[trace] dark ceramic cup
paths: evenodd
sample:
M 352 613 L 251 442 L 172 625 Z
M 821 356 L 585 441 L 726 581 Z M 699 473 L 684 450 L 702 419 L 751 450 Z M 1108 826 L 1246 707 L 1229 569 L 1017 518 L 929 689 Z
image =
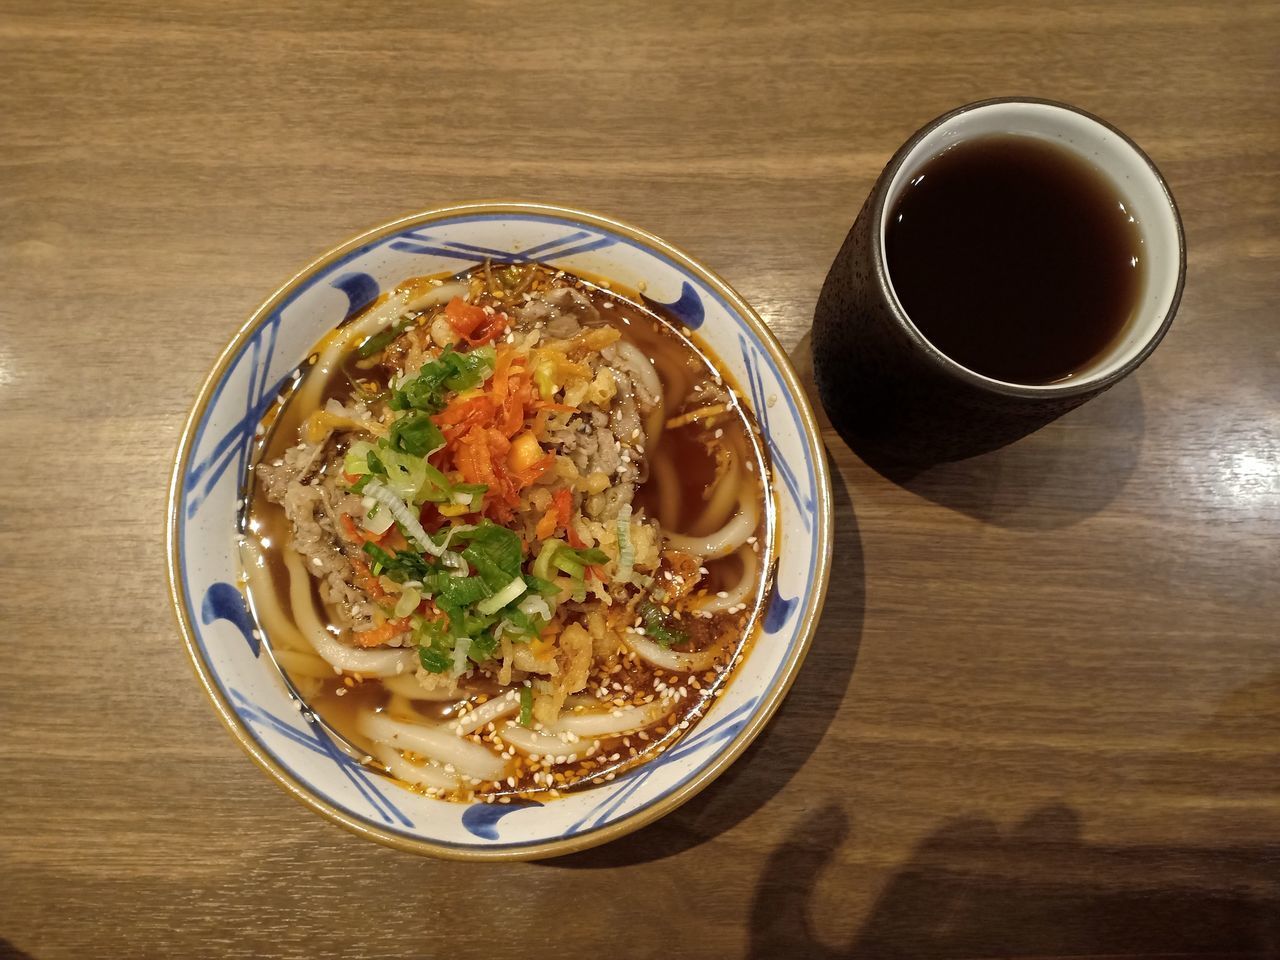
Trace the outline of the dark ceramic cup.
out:
M 886 165 L 830 269 L 815 312 L 812 341 L 815 381 L 831 422 L 856 451 L 872 461 L 923 464 L 960 459 L 992 450 L 1026 435 L 1109 388 L 1140 365 L 1162 339 L 1175 314 L 1185 278 L 1185 251 L 1181 222 L 1174 200 L 1156 167 L 1132 141 L 1104 121 L 1067 105 L 1032 99 L 1000 99 L 969 104 L 937 118 L 913 135 Z M 958 141 L 993 134 L 1024 134 L 1049 140 L 1085 159 L 1116 183 L 1137 223 L 1148 258 L 1146 285 L 1138 310 L 1115 344 L 1067 381 L 1036 385 L 1000 381 L 974 372 L 937 350 L 912 322 L 895 293 L 885 256 L 885 219 L 911 178 L 931 159 Z

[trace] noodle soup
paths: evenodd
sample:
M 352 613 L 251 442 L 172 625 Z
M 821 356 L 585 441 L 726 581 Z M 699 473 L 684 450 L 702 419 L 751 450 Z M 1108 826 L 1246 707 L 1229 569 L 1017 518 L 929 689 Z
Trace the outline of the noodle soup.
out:
M 360 757 L 412 789 L 446 799 L 508 802 L 513 797 L 548 798 L 603 782 L 663 752 L 694 725 L 727 684 L 761 619 L 775 535 L 768 465 L 758 431 L 736 389 L 672 317 L 637 295 L 538 265 L 486 266 L 454 278 L 412 278 L 324 338 L 264 419 L 240 538 L 251 606 L 274 657 L 302 701 Z

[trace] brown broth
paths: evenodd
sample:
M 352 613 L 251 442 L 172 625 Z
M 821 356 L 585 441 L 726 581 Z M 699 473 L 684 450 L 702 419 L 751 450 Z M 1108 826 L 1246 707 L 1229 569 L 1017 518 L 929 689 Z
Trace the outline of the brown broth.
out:
M 665 392 L 666 419 L 681 412 L 671 406 L 682 402 L 696 383 L 724 384 L 733 396 L 732 409 L 709 423 L 664 430 L 655 449 L 645 452 L 651 461 L 667 456 L 677 465 L 679 514 L 675 530 L 693 535 L 706 535 L 698 526 L 700 508 L 716 475 L 713 447 L 729 448 L 742 464 L 751 464 L 742 482 L 754 484 L 760 516 L 754 548 L 761 559 L 754 588 L 749 594 L 745 609 L 736 614 L 717 614 L 714 623 L 719 634 L 735 633 L 735 640 L 726 648 L 720 666 L 699 675 L 671 674 L 629 657 L 621 672 L 635 691 L 652 691 L 656 681 L 688 687 L 688 693 L 667 718 L 642 734 L 602 738 L 598 758 L 618 756 L 617 760 L 566 765 L 563 783 L 557 774 L 557 789 L 567 791 L 607 781 L 629 767 L 656 756 L 682 736 L 724 690 L 733 672 L 727 668 L 744 654 L 760 620 L 772 570 L 773 516 L 771 493 L 759 480 L 769 476 L 763 444 L 735 386 L 719 372 L 702 347 L 657 306 L 645 305 L 599 285 L 582 281 L 580 286 L 598 306 L 605 322 L 616 326 L 657 365 Z M 337 675 L 321 680 L 290 676 L 295 692 L 310 691 L 306 705 L 360 757 L 372 747 L 356 730 L 355 716 L 360 709 L 385 709 L 394 700 L 380 680 Z M 264 551 L 275 595 L 288 599 L 288 575 L 279 551 L 288 548 L 289 525 L 281 507 L 267 501 L 250 477 L 243 531 L 271 548 Z M 269 427 L 257 443 L 252 462 L 277 458 L 296 442 L 299 427 L 307 411 L 295 409 L 287 402 L 305 375 L 313 355 L 263 421 Z M 531 779 L 538 767 L 518 755 L 512 763 L 515 788 L 504 784 L 487 787 L 475 799 L 491 800 L 504 795 L 529 795 L 545 790 Z M 706 562 L 705 587 L 713 592 L 731 587 L 742 576 L 743 561 L 733 555 Z M 448 718 L 459 702 L 414 701 L 410 708 L 419 720 L 439 722 Z M 652 464 L 649 479 L 637 491 L 635 507 L 655 516 L 658 497 Z M 499 691 L 497 684 L 477 671 L 465 694 L 479 702 Z M 343 397 L 351 387 L 340 373 L 324 385 L 323 396 Z M 317 581 L 311 579 L 312 603 L 333 632 L 339 632 L 319 595 Z

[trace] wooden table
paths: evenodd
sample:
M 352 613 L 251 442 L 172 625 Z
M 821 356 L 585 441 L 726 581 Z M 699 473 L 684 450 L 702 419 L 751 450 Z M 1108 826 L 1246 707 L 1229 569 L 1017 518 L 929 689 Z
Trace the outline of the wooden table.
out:
M 420 4 L 92 3 L 6 3 L 0 13 L 0 449 L 0 723 L 2 748 L 0 957 L 419 955 L 441 957 L 879 957 L 1280 954 L 1280 50 L 1280 6 L 1267 2 L 1008 4 L 783 3 Z M 415 209 L 503 195 L 594 208 L 664 235 L 718 269 L 756 306 L 807 369 L 807 326 L 824 273 L 879 168 L 917 125 L 963 101 L 1014 93 L 1066 99 L 1110 119 L 1137 139 L 1164 170 L 1182 208 L 1190 250 L 1186 296 L 1170 337 L 1134 379 L 1019 445 L 896 484 L 865 466 L 829 431 L 838 509 L 832 595 L 806 668 L 771 728 L 718 784 L 661 823 L 606 847 L 554 862 L 480 867 L 420 859 L 358 840 L 295 804 L 247 760 L 198 690 L 165 596 L 164 493 L 181 422 L 214 356 L 257 302 L 316 253 L 361 229 Z

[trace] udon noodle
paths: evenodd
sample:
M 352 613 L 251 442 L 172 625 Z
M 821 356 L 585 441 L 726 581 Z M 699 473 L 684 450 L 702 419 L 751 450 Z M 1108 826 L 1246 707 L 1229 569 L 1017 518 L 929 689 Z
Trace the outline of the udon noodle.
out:
M 509 802 L 512 797 L 550 797 L 603 782 L 661 753 L 690 729 L 725 688 L 755 631 L 767 591 L 774 531 L 767 460 L 754 423 L 734 387 L 680 323 L 643 297 L 535 264 L 485 266 L 457 277 L 410 279 L 325 337 L 264 419 L 243 520 L 242 553 L 251 605 L 272 654 L 313 720 L 327 724 L 357 756 L 412 789 L 447 799 Z

